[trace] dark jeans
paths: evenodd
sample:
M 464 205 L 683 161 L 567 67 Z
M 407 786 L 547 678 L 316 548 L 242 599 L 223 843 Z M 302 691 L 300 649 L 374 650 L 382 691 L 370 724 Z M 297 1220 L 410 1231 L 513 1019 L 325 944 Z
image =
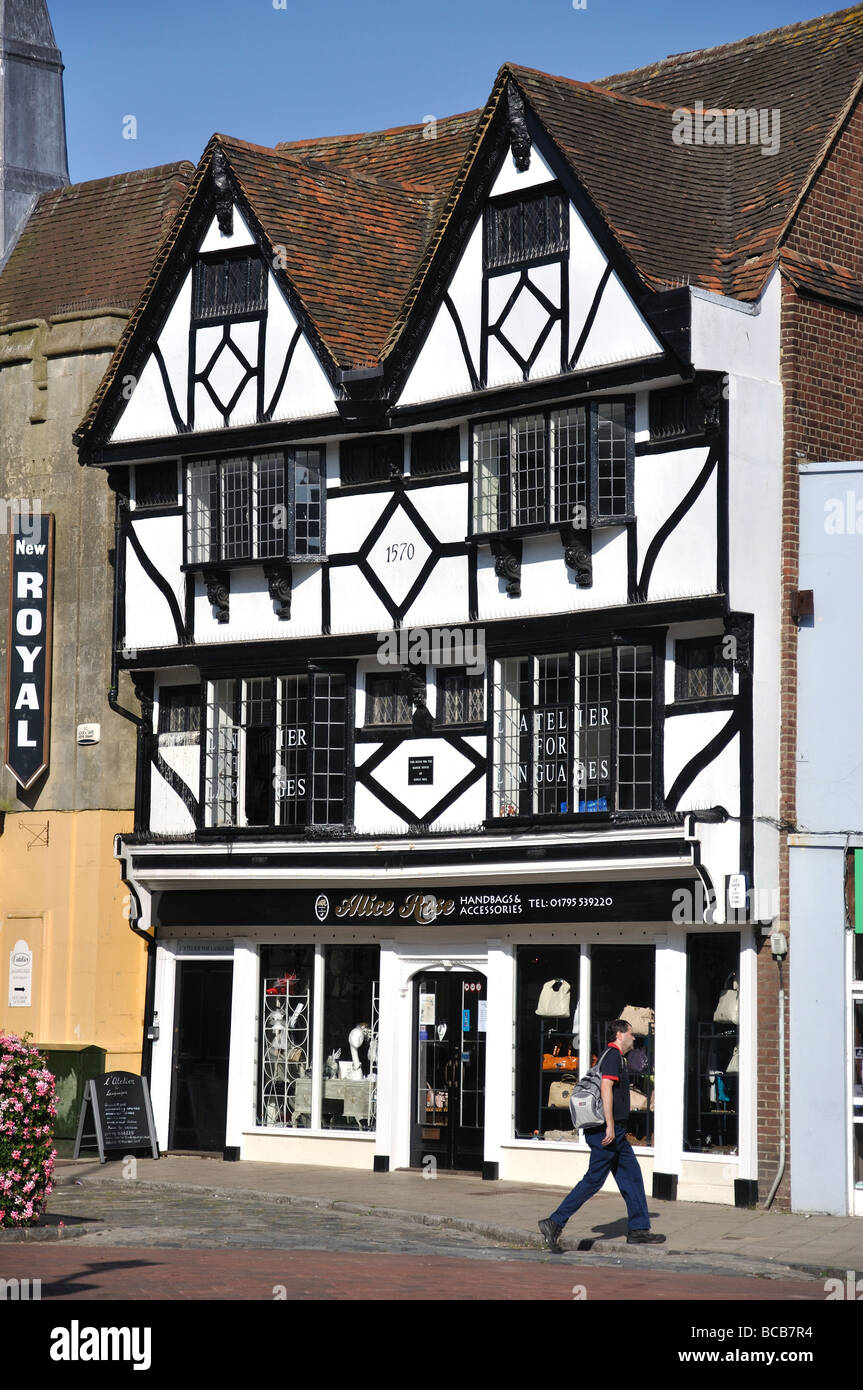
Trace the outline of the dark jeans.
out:
M 609 1173 L 613 1176 L 627 1207 L 629 1231 L 650 1230 L 650 1224 L 646 1198 L 640 1167 L 626 1135 L 626 1125 L 616 1124 L 614 1142 L 603 1147 L 602 1141 L 606 1132 L 604 1127 L 595 1131 L 584 1130 L 584 1137 L 591 1150 L 588 1172 L 551 1215 L 551 1221 L 561 1229 L 572 1215 L 591 1197 L 601 1189 Z

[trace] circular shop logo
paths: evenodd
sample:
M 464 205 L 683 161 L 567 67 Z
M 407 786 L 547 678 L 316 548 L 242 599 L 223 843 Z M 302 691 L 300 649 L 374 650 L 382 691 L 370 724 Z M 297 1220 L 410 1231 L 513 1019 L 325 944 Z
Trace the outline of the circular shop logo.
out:
M 324 922 L 329 914 L 330 906 L 329 900 L 326 895 L 322 894 L 317 897 L 315 904 L 315 912 L 317 917 L 320 922 Z

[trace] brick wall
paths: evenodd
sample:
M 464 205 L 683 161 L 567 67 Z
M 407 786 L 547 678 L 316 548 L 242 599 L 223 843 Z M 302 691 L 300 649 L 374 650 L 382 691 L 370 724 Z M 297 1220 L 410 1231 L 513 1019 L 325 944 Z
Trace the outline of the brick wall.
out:
M 797 628 L 791 616 L 791 594 L 797 588 L 799 527 L 799 461 L 863 460 L 863 412 L 859 403 L 863 378 L 863 313 L 847 305 L 807 296 L 782 282 L 782 328 L 781 369 L 784 392 L 783 512 L 781 645 L 782 681 L 782 718 L 780 740 L 780 816 L 783 822 L 796 823 L 796 714 Z M 790 251 L 841 266 L 863 282 L 863 109 L 858 102 L 784 241 Z M 778 970 L 766 942 L 760 952 L 758 970 L 760 1055 L 758 1068 L 760 1093 L 758 1149 L 761 1196 L 766 1196 L 776 1171 L 779 1147 L 778 1090 Z M 788 930 L 788 864 L 787 835 L 781 835 L 779 927 Z M 790 1161 L 774 1205 L 788 1207 Z

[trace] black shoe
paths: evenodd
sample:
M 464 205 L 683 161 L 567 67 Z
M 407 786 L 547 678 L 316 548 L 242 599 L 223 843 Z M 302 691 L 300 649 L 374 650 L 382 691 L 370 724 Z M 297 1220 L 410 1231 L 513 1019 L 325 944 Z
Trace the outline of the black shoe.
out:
M 559 1243 L 559 1239 L 562 1228 L 554 1224 L 550 1218 L 545 1218 L 538 1221 L 538 1226 L 547 1247 L 551 1251 L 557 1253 L 561 1253 L 561 1247 Z
M 664 1234 L 648 1231 L 650 1230 L 635 1230 L 627 1234 L 627 1244 L 660 1244 L 665 1242 L 666 1238 Z

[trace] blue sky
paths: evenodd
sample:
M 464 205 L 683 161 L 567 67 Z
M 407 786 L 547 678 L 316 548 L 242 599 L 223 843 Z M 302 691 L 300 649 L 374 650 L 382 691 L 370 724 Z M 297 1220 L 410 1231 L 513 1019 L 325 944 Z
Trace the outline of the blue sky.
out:
M 404 0 L 305 0 L 48 0 L 64 62 L 71 179 L 76 182 L 183 158 L 197 162 L 210 135 L 218 130 L 259 144 L 413 123 L 482 106 L 498 68 L 506 60 L 585 80 L 640 65 L 675 52 L 714 45 L 839 9 L 810 0 L 728 0 L 710 5 L 688 0 L 586 0 L 585 8 L 574 9 L 573 0 L 439 0 L 411 4 Z M 124 138 L 129 116 L 136 117 L 136 139 Z

